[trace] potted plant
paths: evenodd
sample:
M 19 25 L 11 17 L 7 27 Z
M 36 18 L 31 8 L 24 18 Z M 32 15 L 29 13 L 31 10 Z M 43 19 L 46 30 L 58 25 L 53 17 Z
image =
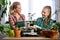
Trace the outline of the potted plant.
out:
M 10 24 L 5 24 L 4 27 L 4 31 L 3 34 L 4 32 L 7 36 L 11 37 L 14 37 L 14 30 L 11 29 Z
M 54 30 L 58 30 L 60 25 L 60 22 L 56 22 L 53 26 L 52 30 L 53 29 Z
M 58 30 L 60 33 L 60 22 L 57 22 L 56 25 L 58 26 Z
M 14 35 L 14 30 L 11 29 L 7 32 L 9 32 L 9 37 L 14 37 L 15 33 Z
M 50 37 L 54 38 L 58 38 L 59 32 L 58 31 L 60 24 L 59 22 L 57 22 L 52 26 L 53 28 L 52 27 L 53 32 L 52 35 L 54 35 Z
M 21 31 L 18 27 L 17 25 L 15 31 L 14 29 L 15 34 L 15 38 L 16 37 L 20 38 L 21 36 Z
M 58 28 L 59 27 L 55 24 L 54 26 L 53 24 L 53 30 L 57 30 Z

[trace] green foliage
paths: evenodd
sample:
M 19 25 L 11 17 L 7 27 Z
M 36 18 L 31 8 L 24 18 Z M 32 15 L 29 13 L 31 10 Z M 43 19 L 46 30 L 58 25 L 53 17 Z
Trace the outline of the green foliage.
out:
M 34 25 L 38 24 L 36 23 L 38 22 L 34 21 Z
M 18 30 L 19 29 L 17 24 L 16 26 L 16 30 Z
M 6 1 L 5 3 L 5 0 L 0 0 L 0 2 L 3 6 L 7 5 L 7 0 Z
M 53 29 L 56 30 L 58 29 L 58 26 L 57 25 L 53 25 Z
M 53 30 L 58 30 L 58 29 L 60 25 L 59 21 L 58 23 L 57 21 L 53 26 Z
M 8 33 L 9 37 L 14 37 L 14 30 L 9 30 Z
M 58 22 L 54 23 L 58 26 L 60 26 L 60 23 Z
M 11 29 L 10 24 L 5 24 L 4 27 L 10 29 Z
M 1 26 L 0 27 L 0 31 L 3 35 L 4 34 L 8 35 L 8 31 L 11 30 L 10 24 L 6 24 Z
M 0 26 L 0 30 L 1 32 L 5 29 L 3 27 L 5 26 Z

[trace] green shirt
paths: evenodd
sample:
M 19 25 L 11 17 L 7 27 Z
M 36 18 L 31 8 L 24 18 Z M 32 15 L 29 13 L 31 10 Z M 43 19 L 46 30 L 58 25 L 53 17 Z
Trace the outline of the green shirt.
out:
M 48 20 L 48 18 L 42 19 L 44 18 L 38 18 L 37 21 L 37 25 L 41 27 L 43 31 L 44 30 L 49 30 L 53 27 L 51 27 L 53 23 L 53 20 L 51 19 L 46 26 L 45 28 L 44 25 L 43 20 Z

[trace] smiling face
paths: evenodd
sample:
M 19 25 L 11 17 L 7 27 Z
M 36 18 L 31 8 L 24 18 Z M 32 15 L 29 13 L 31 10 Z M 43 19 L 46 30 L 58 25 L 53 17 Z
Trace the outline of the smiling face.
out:
M 48 19 L 44 21 L 44 25 L 46 28 L 46 26 L 49 22 L 51 18 L 51 6 L 45 6 L 42 11 L 42 13 L 41 13 L 43 18 L 49 17 L 48 18 Z
M 45 18 L 49 16 L 51 10 L 47 8 L 45 8 L 41 11 L 43 12 L 41 13 L 43 18 Z
M 13 4 L 13 8 L 15 12 L 20 13 L 21 11 L 21 6 L 20 2 L 14 2 Z
M 17 5 L 17 8 L 15 9 L 17 13 L 20 13 L 21 11 L 21 5 Z

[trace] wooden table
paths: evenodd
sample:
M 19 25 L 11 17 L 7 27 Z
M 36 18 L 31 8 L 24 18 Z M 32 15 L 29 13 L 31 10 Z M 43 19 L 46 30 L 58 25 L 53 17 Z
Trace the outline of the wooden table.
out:
M 14 37 L 6 37 L 1 40 L 58 40 L 56 39 L 49 38 L 41 37 L 22 37 L 18 38 Z

